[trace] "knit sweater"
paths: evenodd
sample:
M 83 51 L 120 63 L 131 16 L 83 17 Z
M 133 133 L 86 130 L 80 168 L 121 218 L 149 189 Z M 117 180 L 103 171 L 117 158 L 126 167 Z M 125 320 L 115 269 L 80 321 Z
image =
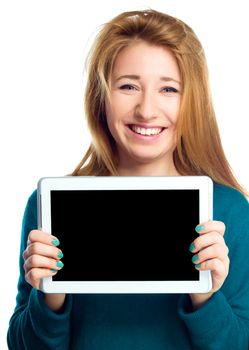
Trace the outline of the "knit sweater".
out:
M 216 292 L 205 304 L 195 311 L 192 310 L 189 294 L 68 294 L 63 308 L 59 313 L 54 312 L 45 304 L 43 292 L 33 288 L 25 281 L 22 254 L 26 246 L 27 238 L 30 230 L 37 228 L 37 195 L 36 190 L 29 198 L 24 215 L 22 229 L 20 256 L 20 274 L 15 309 L 10 321 L 7 339 L 10 350 L 114 350 L 176 350 L 180 349 L 223 350 L 247 350 L 249 346 L 249 264 L 248 260 L 249 248 L 249 204 L 246 198 L 236 190 L 222 185 L 214 184 L 214 195 L 213 199 L 214 219 L 224 222 L 226 226 L 225 240 L 229 250 L 230 265 L 229 274 L 220 290 Z

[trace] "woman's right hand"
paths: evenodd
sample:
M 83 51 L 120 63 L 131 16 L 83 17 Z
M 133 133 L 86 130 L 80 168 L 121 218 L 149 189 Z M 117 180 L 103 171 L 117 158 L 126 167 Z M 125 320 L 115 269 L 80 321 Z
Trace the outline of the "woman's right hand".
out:
M 63 254 L 61 250 L 57 248 L 59 241 L 56 237 L 44 232 L 40 230 L 32 230 L 29 234 L 27 243 L 27 247 L 23 253 L 24 263 L 23 267 L 25 271 L 25 279 L 33 288 L 40 289 L 40 283 L 42 278 L 54 276 L 64 265 L 60 260 L 63 256 Z M 63 304 L 65 299 L 65 294 L 45 294 L 45 300 L 49 307 L 55 311 L 59 310 Z

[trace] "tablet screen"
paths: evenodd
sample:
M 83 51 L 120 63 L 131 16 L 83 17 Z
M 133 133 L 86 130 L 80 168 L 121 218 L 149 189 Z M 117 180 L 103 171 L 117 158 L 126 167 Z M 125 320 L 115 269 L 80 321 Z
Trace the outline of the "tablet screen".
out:
M 56 281 L 199 281 L 199 272 L 195 269 L 191 259 L 193 254 L 189 252 L 189 245 L 197 236 L 195 228 L 199 221 L 199 189 L 177 189 L 167 190 L 147 189 L 140 190 L 51 190 L 51 231 L 61 242 L 59 247 L 64 253 L 63 261 L 65 265 L 52 279 Z

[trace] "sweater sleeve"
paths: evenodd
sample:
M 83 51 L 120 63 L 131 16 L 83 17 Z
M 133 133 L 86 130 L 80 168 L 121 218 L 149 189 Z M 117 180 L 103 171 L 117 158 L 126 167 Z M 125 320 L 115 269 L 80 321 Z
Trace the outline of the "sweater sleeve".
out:
M 24 262 L 22 254 L 26 247 L 27 238 L 30 231 L 37 228 L 37 195 L 36 190 L 29 198 L 24 214 L 22 228 L 21 245 L 19 261 L 20 274 L 18 284 L 18 293 L 16 299 L 16 306 L 13 314 L 10 320 L 7 338 L 8 345 L 10 350 L 32 350 L 30 349 L 43 350 L 56 349 L 65 350 L 69 348 L 70 332 L 70 316 L 72 305 L 72 295 L 67 295 L 63 310 L 59 313 L 53 312 L 47 305 L 44 300 L 44 294 L 40 291 L 31 287 L 25 279 L 23 266 Z
M 234 200 L 229 203 L 229 208 L 224 208 L 224 214 L 219 215 L 214 219 L 224 221 L 226 225 L 225 240 L 229 250 L 230 265 L 229 274 L 220 290 L 215 293 L 201 308 L 192 312 L 190 297 L 187 295 L 182 295 L 179 300 L 178 309 L 179 314 L 188 329 L 193 349 L 211 350 L 220 349 L 218 350 L 233 349 L 248 350 L 249 346 L 249 266 L 248 262 L 249 242 L 249 205 L 246 199 L 240 195 L 236 194 Z

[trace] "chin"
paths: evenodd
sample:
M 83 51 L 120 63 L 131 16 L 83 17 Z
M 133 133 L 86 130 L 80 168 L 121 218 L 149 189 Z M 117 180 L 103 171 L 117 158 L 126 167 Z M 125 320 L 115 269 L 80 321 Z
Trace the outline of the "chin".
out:
M 152 163 L 159 160 L 161 157 L 158 155 L 141 154 L 137 155 L 139 154 L 134 155 L 134 153 L 131 158 L 136 162 L 142 164 L 147 164 Z

